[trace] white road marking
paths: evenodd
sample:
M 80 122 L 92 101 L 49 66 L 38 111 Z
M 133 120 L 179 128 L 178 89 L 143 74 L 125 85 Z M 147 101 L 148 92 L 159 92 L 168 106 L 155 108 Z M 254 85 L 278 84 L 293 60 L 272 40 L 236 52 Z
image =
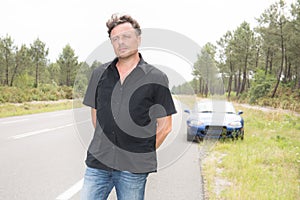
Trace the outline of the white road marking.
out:
M 73 126 L 77 125 L 75 124 L 80 124 L 88 122 L 90 122 L 90 120 L 84 120 L 86 121 L 76 122 L 78 123 L 73 123 L 61 126 L 56 127 L 54 128 L 50 128 L 34 131 L 29 132 L 20 134 L 13 136 L 12 136 L 7 139 L 19 139 L 27 137 L 36 135 L 47 132 L 59 129 L 68 127 Z
M 61 194 L 57 197 L 56 196 L 56 200 L 68 200 L 74 196 L 74 195 L 80 191 L 83 185 L 83 179 L 82 179 L 76 183 L 67 190 Z
M 48 116 L 50 117 L 54 117 L 66 115 L 69 113 L 61 113 L 59 114 L 55 114 Z
M 19 119 L 21 120 L 17 120 L 9 121 L 1 122 L 1 124 L 9 124 L 21 122 L 29 120 L 30 119 Z
M 49 128 L 36 131 L 29 132 L 20 134 L 13 136 L 9 137 L 9 139 L 19 139 L 35 135 L 51 131 L 67 127 L 75 125 L 74 124 L 73 122 L 72 124 L 68 124 L 66 125 L 53 128 Z

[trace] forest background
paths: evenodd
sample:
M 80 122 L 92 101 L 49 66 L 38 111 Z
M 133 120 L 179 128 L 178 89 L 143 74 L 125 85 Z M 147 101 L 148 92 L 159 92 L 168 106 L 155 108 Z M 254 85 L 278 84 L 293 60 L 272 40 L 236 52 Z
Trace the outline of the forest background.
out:
M 198 54 L 198 58 L 193 67 L 193 80 L 173 87 L 171 91 L 175 94 L 195 94 L 202 97 L 206 97 L 216 94 L 224 94 L 228 100 L 296 111 L 300 111 L 300 0 L 294 4 L 287 6 L 282 0 L 271 5 L 257 18 L 258 26 L 252 28 L 246 20 L 233 30 L 229 30 L 214 43 L 206 43 Z M 38 38 L 28 45 L 24 44 L 17 47 L 11 35 L 0 36 L 0 104 L 11 103 L 19 103 L 35 101 L 55 101 L 61 99 L 73 99 L 77 97 L 74 92 L 74 85 L 77 91 L 84 91 L 87 85 L 91 71 L 102 62 L 96 61 L 90 65 L 83 61 L 79 61 L 74 49 L 68 43 L 62 50 L 55 62 L 50 62 L 48 58 L 49 49 L 45 43 Z M 218 81 L 223 83 L 218 85 Z

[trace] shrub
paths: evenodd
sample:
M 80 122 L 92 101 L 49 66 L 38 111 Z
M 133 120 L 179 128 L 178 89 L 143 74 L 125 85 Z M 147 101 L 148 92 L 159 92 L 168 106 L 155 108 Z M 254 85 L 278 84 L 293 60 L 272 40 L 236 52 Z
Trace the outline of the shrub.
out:
M 29 74 L 20 74 L 22 75 L 18 75 L 15 80 L 13 84 L 14 87 L 26 89 L 24 88 L 30 88 L 34 86 L 34 79 L 33 77 L 28 75 Z
M 250 95 L 249 102 L 251 104 L 256 103 L 258 99 L 266 96 L 270 91 L 271 87 L 273 84 L 275 80 L 273 77 L 267 74 L 266 76 L 265 73 L 263 70 L 259 70 L 255 73 L 254 78 L 250 91 Z
M 63 86 L 61 87 L 55 85 L 47 84 L 41 84 L 39 88 L 34 88 L 30 87 L 30 88 L 8 87 L 0 87 L 0 103 L 7 103 L 5 102 L 14 103 L 19 103 L 33 101 L 55 101 L 61 99 L 72 99 L 73 97 L 73 91 L 72 87 Z
M 67 99 L 73 99 L 73 88 L 71 87 L 66 86 L 62 86 L 62 89 L 64 93 L 64 98 Z

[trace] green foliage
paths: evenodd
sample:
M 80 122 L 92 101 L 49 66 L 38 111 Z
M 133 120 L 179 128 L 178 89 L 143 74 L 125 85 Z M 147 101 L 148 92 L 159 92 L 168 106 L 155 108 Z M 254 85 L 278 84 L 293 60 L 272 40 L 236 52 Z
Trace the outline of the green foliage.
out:
M 56 101 L 60 99 L 73 99 L 73 88 L 71 87 L 63 86 L 59 86 L 48 84 L 44 84 L 37 88 L 7 87 L 0 87 L 0 103 L 20 103 L 34 101 Z
M 204 161 L 203 171 L 206 182 L 205 186 L 209 195 L 210 199 L 261 199 L 259 200 L 280 199 L 293 200 L 298 198 L 300 194 L 299 185 L 300 140 L 299 131 L 300 117 L 289 114 L 285 114 L 279 111 L 275 111 L 265 112 L 254 109 L 248 109 L 243 107 L 238 109 L 244 110 L 245 128 L 245 140 L 233 142 L 232 141 L 218 142 Z M 216 180 L 221 179 L 229 184 L 224 185 L 222 193 L 216 194 L 217 187 Z
M 262 70 L 258 70 L 255 74 L 254 79 L 252 83 L 249 94 L 250 95 L 249 102 L 250 103 L 252 104 L 257 102 L 258 99 L 266 96 L 270 91 L 271 87 L 274 83 L 274 78 L 268 74 L 266 75 L 264 71 Z
M 47 56 L 49 52 L 49 50 L 50 49 L 46 48 L 46 44 L 42 42 L 38 37 L 30 46 L 30 51 L 29 49 L 31 59 L 33 64 L 35 68 L 35 81 L 34 86 L 37 87 L 38 87 L 39 82 L 40 78 L 40 73 L 41 67 L 45 67 L 47 62 Z
M 275 108 L 285 109 L 294 111 L 299 112 L 300 112 L 300 90 L 292 90 L 291 88 L 284 86 L 280 86 L 278 89 L 278 94 L 275 98 L 263 97 L 259 98 L 256 103 L 258 105 L 263 106 L 267 106 Z
M 204 97 L 211 95 L 223 95 L 226 90 L 228 99 L 246 103 L 253 103 L 261 105 L 295 110 L 299 110 L 300 94 L 300 34 L 299 30 L 300 22 L 300 0 L 293 3 L 290 8 L 282 0 L 278 0 L 267 8 L 257 19 L 258 23 L 257 27 L 252 28 L 248 22 L 243 22 L 233 30 L 229 30 L 216 42 L 217 46 L 210 42 L 206 43 L 198 54 L 198 58 L 194 65 L 193 73 L 194 79 L 190 82 L 172 88 L 173 94 L 193 94 Z M 7 93 L 0 93 L 0 102 L 18 102 L 49 99 L 54 100 L 62 98 L 78 98 L 84 95 L 90 75 L 93 69 L 99 66 L 100 62 L 96 61 L 90 65 L 84 62 L 80 63 L 74 49 L 68 44 L 63 49 L 56 62 L 49 62 L 48 56 L 49 50 L 44 43 L 38 38 L 28 46 L 23 43 L 20 47 L 14 44 L 14 40 L 8 35 L 0 38 L 0 85 L 20 88 L 2 89 Z M 45 88 L 45 85 L 51 85 L 50 89 Z M 38 88 L 33 91 L 32 86 Z M 74 86 L 73 91 L 69 88 Z M 273 80 L 277 80 L 276 85 Z
M 71 87 L 66 86 L 62 86 L 61 89 L 61 90 L 63 93 L 63 97 L 66 99 L 72 99 L 73 97 L 73 88 Z
M 171 90 L 172 94 L 177 94 L 175 95 L 180 94 L 189 95 L 193 95 L 194 93 L 192 86 L 191 87 L 190 83 L 186 83 L 182 84 L 178 86 L 173 86 L 173 88 Z
M 31 76 L 30 76 L 26 73 L 22 74 L 21 74 L 17 76 L 14 82 L 13 86 L 17 87 L 18 88 L 24 89 L 26 88 L 30 88 L 34 86 L 34 78 Z
M 78 64 L 78 58 L 79 57 L 75 56 L 75 52 L 68 43 L 63 49 L 63 52 L 59 55 L 59 59 L 57 61 L 58 66 L 59 64 L 60 70 L 60 80 L 62 85 L 72 86 L 74 83 L 76 74 L 78 70 L 79 65 Z

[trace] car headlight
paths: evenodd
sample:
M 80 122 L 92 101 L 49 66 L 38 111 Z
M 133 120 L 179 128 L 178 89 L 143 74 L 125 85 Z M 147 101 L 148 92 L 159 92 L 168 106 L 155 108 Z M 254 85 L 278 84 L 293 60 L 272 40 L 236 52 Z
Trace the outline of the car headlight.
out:
M 191 120 L 189 124 L 189 125 L 194 126 L 199 126 L 203 124 L 203 122 L 196 120 Z
M 242 125 L 240 121 L 235 121 L 228 124 L 231 126 L 234 127 L 241 127 Z

